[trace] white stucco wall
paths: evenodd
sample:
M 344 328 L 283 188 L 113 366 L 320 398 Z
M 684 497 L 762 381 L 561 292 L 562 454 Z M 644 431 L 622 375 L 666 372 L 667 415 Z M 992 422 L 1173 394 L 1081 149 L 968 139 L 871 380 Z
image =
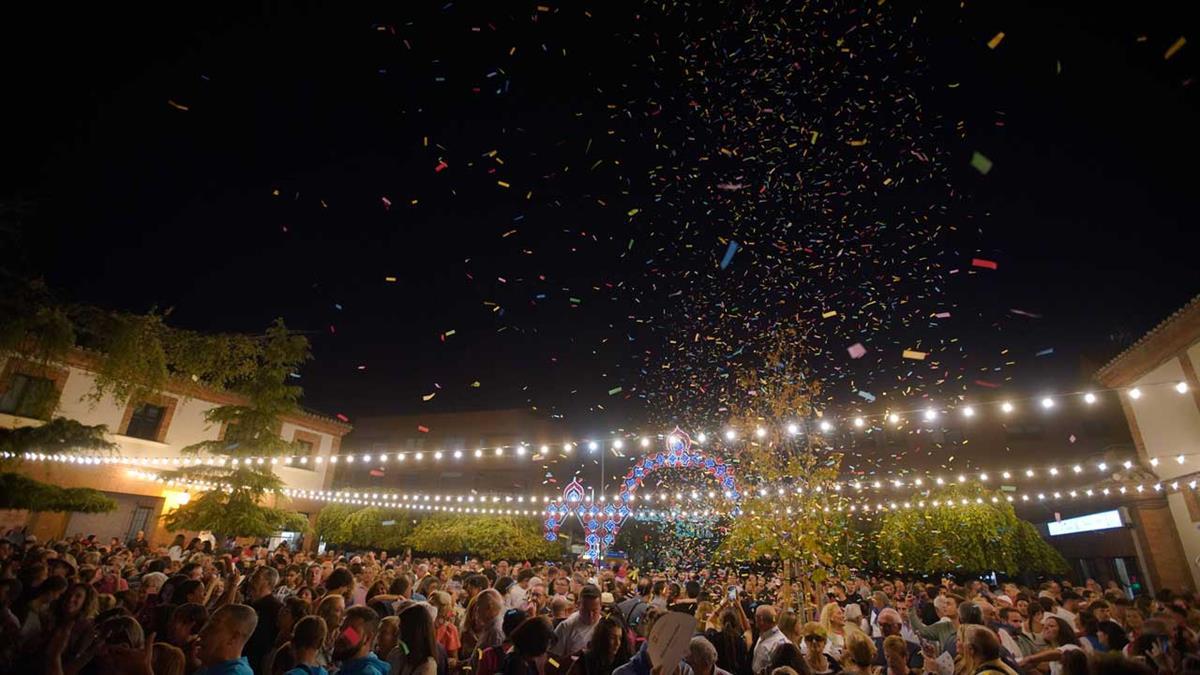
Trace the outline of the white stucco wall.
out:
M 1178 358 L 1172 358 L 1137 380 L 1135 385 L 1142 389 L 1143 396 L 1135 401 L 1124 394 L 1133 412 L 1148 457 L 1160 460 L 1154 470 L 1161 480 L 1168 481 L 1176 477 L 1200 471 L 1200 456 L 1187 456 L 1200 451 L 1200 408 L 1192 392 L 1181 394 L 1174 389 L 1173 384 L 1186 380 L 1183 368 Z M 1189 562 L 1189 570 L 1196 587 L 1200 587 L 1200 567 L 1196 564 L 1200 555 L 1200 524 L 1194 523 L 1181 494 L 1171 494 L 1167 499 L 1186 556 Z M 1200 342 L 1192 344 L 1187 351 L 1193 363 L 1200 362 Z M 1182 454 L 1186 456 L 1183 465 L 1177 462 L 1176 457 Z

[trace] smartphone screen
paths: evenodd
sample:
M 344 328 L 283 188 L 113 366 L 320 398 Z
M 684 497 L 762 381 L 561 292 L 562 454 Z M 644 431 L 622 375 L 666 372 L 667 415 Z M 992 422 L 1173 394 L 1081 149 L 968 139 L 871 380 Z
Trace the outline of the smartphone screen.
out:
M 732 601 L 736 601 L 737 597 L 737 590 L 736 586 L 729 586 L 727 593 L 728 599 Z

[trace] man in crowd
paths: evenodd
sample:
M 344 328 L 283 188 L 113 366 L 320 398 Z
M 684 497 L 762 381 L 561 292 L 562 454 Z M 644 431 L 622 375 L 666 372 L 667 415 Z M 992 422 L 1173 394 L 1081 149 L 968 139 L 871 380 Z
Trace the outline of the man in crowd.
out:
M 754 675 L 763 675 L 768 671 L 773 653 L 776 646 L 789 640 L 780 630 L 776 624 L 777 620 L 776 610 L 774 606 L 764 604 L 757 607 L 755 611 L 755 626 L 759 635 L 758 641 L 754 648 L 751 668 Z
M 568 657 L 577 653 L 587 645 L 594 627 L 601 617 L 600 613 L 601 605 L 601 593 L 599 588 L 591 584 L 587 584 L 581 589 L 577 611 L 558 624 L 555 630 L 555 651 L 561 655 Z
M 379 627 L 379 615 L 369 607 L 358 606 L 348 609 L 335 639 L 333 650 L 333 660 L 338 666 L 338 675 L 389 675 L 390 667 L 389 663 L 379 658 L 372 650 Z
M 252 606 L 239 604 L 229 604 L 217 610 L 200 631 L 196 647 L 196 653 L 201 667 L 194 675 L 252 675 L 253 671 L 243 653 L 244 647 L 258 625 L 258 615 Z

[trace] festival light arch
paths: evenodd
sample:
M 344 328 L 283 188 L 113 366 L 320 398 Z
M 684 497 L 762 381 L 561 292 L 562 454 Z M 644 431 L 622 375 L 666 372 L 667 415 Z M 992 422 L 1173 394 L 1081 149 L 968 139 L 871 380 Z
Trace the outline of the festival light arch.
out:
M 586 557 L 597 560 L 602 549 L 611 546 L 626 519 L 632 515 L 636 492 L 653 472 L 664 468 L 698 468 L 717 480 L 727 499 L 737 504 L 741 498 L 733 468 L 720 459 L 692 447 L 691 438 L 684 432 L 677 428 L 665 438 L 665 451 L 641 457 L 623 478 L 617 501 L 596 503 L 590 499 L 587 489 L 577 478 L 566 486 L 561 497 L 546 507 L 544 515 L 544 536 L 549 541 L 557 541 L 559 528 L 572 516 L 577 517 L 585 532 Z M 736 506 L 732 514 L 738 515 Z

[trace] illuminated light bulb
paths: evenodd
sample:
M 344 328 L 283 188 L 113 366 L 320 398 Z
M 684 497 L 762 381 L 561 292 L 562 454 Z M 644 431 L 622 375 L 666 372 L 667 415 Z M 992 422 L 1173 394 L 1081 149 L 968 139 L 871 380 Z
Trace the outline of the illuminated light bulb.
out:
M 795 435 L 799 433 L 799 429 L 798 425 L 794 423 L 787 424 L 787 432 L 791 435 Z
M 419 461 L 423 460 L 423 456 L 424 456 L 422 452 L 418 452 L 414 454 L 414 460 Z
M 1098 465 L 1098 469 L 1101 471 L 1106 471 L 1108 467 L 1107 463 L 1105 462 L 1100 462 Z
M 475 458 L 480 458 L 484 455 L 482 449 L 476 449 L 473 454 Z
M 861 417 L 856 417 L 853 422 L 856 428 L 862 428 L 865 423 L 864 419 Z
M 938 415 L 937 411 L 932 408 L 929 408 L 924 411 L 924 419 L 927 421 L 932 421 L 936 419 Z
M 620 450 L 624 448 L 624 442 L 620 439 L 616 439 L 618 440 L 613 441 L 613 448 Z
M 765 428 L 760 427 L 755 430 L 755 434 L 757 438 L 764 438 L 767 432 Z
M 989 480 L 989 477 L 987 473 L 981 473 L 979 477 L 980 480 L 985 482 Z
M 518 456 L 524 456 L 526 453 L 526 448 L 524 445 L 520 445 L 519 447 L 518 445 L 516 452 Z
M 1132 467 L 1132 462 L 1131 460 L 1127 460 L 1122 463 L 1122 466 L 1126 469 L 1131 469 Z
M 639 443 L 642 448 L 648 448 L 650 445 L 650 439 L 646 437 L 641 437 Z
M 1041 400 L 1041 404 L 1044 409 L 1049 409 L 1054 407 L 1055 403 L 1053 399 L 1049 397 L 1045 397 Z
M 897 425 L 900 421 L 900 416 L 895 413 L 891 413 L 888 417 L 889 422 Z
M 1158 458 L 1156 457 L 1150 459 L 1150 464 L 1155 467 L 1158 466 L 1159 462 Z
M 1129 397 L 1135 400 L 1140 399 L 1142 394 L 1139 388 L 1136 387 L 1129 390 Z
M 707 441 L 707 435 L 703 432 L 702 432 L 698 434 L 697 439 L 698 443 L 703 443 Z
M 494 451 L 495 456 L 500 457 L 498 456 L 502 456 L 504 451 L 502 447 L 497 447 Z
M 923 480 L 920 478 L 916 478 L 913 482 L 915 486 L 920 486 L 923 484 Z
M 973 417 L 975 412 L 972 406 L 967 406 L 962 409 L 963 416 L 968 418 Z
M 1180 394 L 1186 394 L 1189 389 L 1188 385 L 1185 381 L 1181 381 L 1176 384 L 1174 388 Z
M 1031 469 L 1027 469 L 1025 472 L 1026 477 L 1027 477 L 1031 478 L 1035 476 L 1035 472 Z
M 593 452 L 597 450 L 599 446 L 598 447 L 598 443 L 594 441 L 590 441 L 588 444 L 588 450 Z
M 935 481 L 937 485 L 944 485 L 944 480 L 940 477 L 936 477 Z
M 1028 501 L 1029 499 L 1028 495 L 1021 495 L 1022 501 Z
M 1057 468 L 1052 466 L 1049 470 L 1050 475 L 1055 476 L 1057 476 L 1059 472 Z
M 1089 392 L 1084 395 L 1084 402 L 1090 405 L 1095 403 L 1097 399 L 1094 393 Z
M 442 459 L 443 455 L 442 451 L 436 451 L 434 454 L 434 460 L 438 460 Z
M 1011 413 L 1014 409 L 1013 403 L 1007 401 L 1002 403 L 1001 408 L 1003 412 L 1007 413 Z
M 569 443 L 565 443 L 562 447 L 563 451 L 569 453 L 571 452 L 573 448 L 572 444 L 568 442 Z
M 1081 473 L 1083 469 L 1080 465 L 1075 465 L 1072 467 L 1072 471 L 1077 474 Z
M 958 477 L 958 481 L 959 483 L 963 483 L 967 480 L 966 479 L 965 475 L 960 474 Z
M 1185 463 L 1185 456 L 1181 454 L 1176 457 L 1177 464 L 1181 464 L 1181 465 Z
M 832 430 L 833 426 L 831 423 L 825 420 L 822 420 L 819 425 L 821 430 L 825 432 L 828 432 Z
M 460 459 L 464 456 L 461 450 L 455 450 L 452 456 L 456 459 Z
M 724 434 L 726 439 L 731 441 L 736 438 L 736 432 L 732 429 L 727 429 Z

